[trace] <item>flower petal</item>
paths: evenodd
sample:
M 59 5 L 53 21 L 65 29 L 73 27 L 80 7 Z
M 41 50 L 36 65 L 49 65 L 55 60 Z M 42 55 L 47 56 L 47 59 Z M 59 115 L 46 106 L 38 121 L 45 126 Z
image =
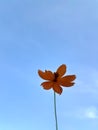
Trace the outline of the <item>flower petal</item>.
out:
M 57 72 L 60 77 L 64 75 L 66 71 L 66 66 L 67 65 L 63 64 L 57 69 L 56 74 Z
M 74 85 L 76 83 L 72 82 L 64 82 L 66 83 L 61 83 L 61 86 L 66 87 L 70 87 Z
M 52 88 L 53 86 L 53 82 L 44 82 L 40 85 L 42 85 L 44 89 L 48 90 Z
M 57 82 L 59 82 L 61 86 L 70 87 L 74 85 L 74 82 L 71 81 L 75 80 L 76 76 L 74 75 L 68 75 L 66 76 L 62 77 L 64 78 L 59 79 L 59 81 Z
M 63 90 L 62 89 L 58 83 L 54 83 L 53 85 L 53 89 L 56 93 L 61 94 Z
M 54 74 L 50 71 L 46 71 L 44 72 L 40 70 L 38 70 L 38 73 L 41 78 L 45 80 L 53 80 L 54 78 Z
M 66 79 L 68 81 L 72 81 L 76 79 L 76 76 L 74 75 L 67 75 L 65 76 L 61 79 Z

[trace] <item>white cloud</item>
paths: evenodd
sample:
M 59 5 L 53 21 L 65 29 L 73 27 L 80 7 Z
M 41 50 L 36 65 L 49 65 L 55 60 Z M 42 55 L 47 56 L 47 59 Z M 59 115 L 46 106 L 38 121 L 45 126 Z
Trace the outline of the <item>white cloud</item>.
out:
M 98 117 L 98 112 L 96 108 L 97 107 L 91 107 L 86 109 L 84 114 L 85 118 L 93 119 L 97 119 Z
M 78 118 L 83 119 L 98 119 L 98 111 L 96 107 L 95 106 L 91 106 L 87 108 L 82 108 L 78 111 L 76 115 L 77 115 Z
M 91 106 L 89 107 L 85 107 L 77 108 L 73 109 L 73 111 L 62 112 L 61 115 L 62 117 L 63 115 L 63 118 L 67 117 L 65 116 L 73 118 L 81 119 L 85 120 L 83 119 L 98 119 L 98 110 L 95 106 Z

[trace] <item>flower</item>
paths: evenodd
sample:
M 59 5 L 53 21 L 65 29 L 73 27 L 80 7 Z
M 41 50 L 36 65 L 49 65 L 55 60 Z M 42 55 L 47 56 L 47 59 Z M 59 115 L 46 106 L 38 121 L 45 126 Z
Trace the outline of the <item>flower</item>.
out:
M 45 70 L 45 72 L 44 72 L 40 70 L 38 70 L 38 73 L 41 78 L 47 81 L 44 81 L 46 82 L 41 83 L 41 87 L 42 85 L 44 89 L 48 90 L 52 88 L 56 93 L 61 94 L 63 90 L 61 86 L 66 87 L 70 87 L 74 85 L 73 79 L 74 81 L 76 78 L 76 76 L 74 75 L 68 75 L 64 76 L 64 75 L 66 72 L 66 65 L 65 64 L 61 64 L 63 65 L 59 66 L 57 70 L 55 71 L 57 72 L 52 72 L 49 70 Z

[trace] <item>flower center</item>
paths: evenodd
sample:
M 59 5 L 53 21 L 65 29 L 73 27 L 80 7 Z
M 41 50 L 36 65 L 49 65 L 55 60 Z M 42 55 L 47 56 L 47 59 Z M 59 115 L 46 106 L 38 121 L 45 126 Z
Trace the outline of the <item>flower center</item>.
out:
M 56 82 L 59 75 L 58 73 L 54 72 L 54 75 L 55 77 L 53 81 Z

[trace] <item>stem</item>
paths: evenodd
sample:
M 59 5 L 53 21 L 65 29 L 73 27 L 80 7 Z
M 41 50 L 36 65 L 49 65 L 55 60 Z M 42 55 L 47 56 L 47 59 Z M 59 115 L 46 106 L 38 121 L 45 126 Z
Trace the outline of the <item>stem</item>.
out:
M 58 130 L 58 125 L 57 118 L 56 105 L 56 93 L 54 91 L 54 107 L 55 117 L 56 129 L 57 130 Z

